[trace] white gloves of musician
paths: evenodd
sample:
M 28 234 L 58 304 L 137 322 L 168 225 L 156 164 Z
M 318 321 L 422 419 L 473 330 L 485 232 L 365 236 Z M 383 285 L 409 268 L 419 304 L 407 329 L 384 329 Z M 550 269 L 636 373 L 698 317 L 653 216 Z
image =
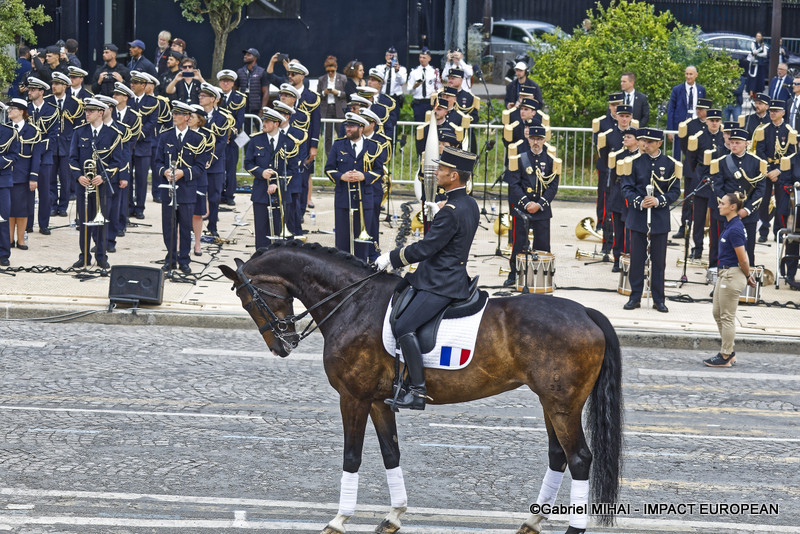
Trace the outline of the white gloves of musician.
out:
M 428 201 L 424 203 L 427 209 L 428 207 L 433 217 L 437 214 L 440 209 L 437 203 L 432 201 Z
M 385 253 L 379 256 L 375 262 L 375 264 L 378 270 L 386 270 L 390 265 L 390 253 Z

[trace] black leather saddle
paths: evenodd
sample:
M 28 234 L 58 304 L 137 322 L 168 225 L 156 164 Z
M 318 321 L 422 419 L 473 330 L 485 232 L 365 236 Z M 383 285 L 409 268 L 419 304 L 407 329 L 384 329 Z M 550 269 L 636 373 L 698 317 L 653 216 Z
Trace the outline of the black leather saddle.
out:
M 439 327 L 443 319 L 451 319 L 471 316 L 480 311 L 485 305 L 488 296 L 488 292 L 478 289 L 478 282 L 479 276 L 475 276 L 470 282 L 469 295 L 466 299 L 455 300 L 430 321 L 417 330 L 417 336 L 422 354 L 432 351 L 435 346 Z M 393 295 L 393 306 L 390 318 L 390 325 L 396 339 L 395 323 L 406 309 L 416 294 L 416 290 L 410 285 L 402 285 Z

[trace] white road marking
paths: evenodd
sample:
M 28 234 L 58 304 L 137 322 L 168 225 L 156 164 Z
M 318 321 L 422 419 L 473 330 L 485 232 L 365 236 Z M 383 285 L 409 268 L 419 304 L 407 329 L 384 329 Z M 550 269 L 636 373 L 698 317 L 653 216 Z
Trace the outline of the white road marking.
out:
M 421 443 L 417 446 L 426 447 L 453 448 L 456 449 L 491 449 L 491 446 L 471 445 L 450 444 L 430 443 Z
M 10 339 L 0 338 L 0 346 L 23 347 L 40 348 L 44 348 L 47 344 L 46 342 L 36 341 L 31 341 L 16 339 Z
M 733 372 L 723 369 L 716 371 L 669 370 L 655 369 L 639 368 L 638 372 L 640 376 L 661 376 L 676 377 L 699 378 L 729 379 L 732 380 L 771 380 L 794 381 L 800 381 L 800 375 L 784 374 Z
M 283 521 L 247 521 L 245 511 L 234 511 L 234 519 L 149 519 L 78 516 L 54 516 L 0 515 L 0 530 L 9 525 L 62 525 L 189 529 L 210 529 L 233 528 L 255 530 L 315 530 L 320 528 L 320 522 L 297 522 L 290 519 Z M 338 507 L 338 503 L 321 503 L 298 501 L 286 501 L 150 494 L 89 492 L 84 491 L 37 490 L 17 488 L 0 488 L 0 495 L 34 498 L 84 499 L 137 501 L 148 499 L 159 502 L 248 506 L 263 508 L 285 508 L 334 512 Z M 716 521 L 619 517 L 617 522 L 620 527 L 629 528 L 689 529 L 693 528 L 721 530 L 739 532 L 796 533 L 796 526 L 764 525 L 763 521 L 758 523 L 735 523 Z M 505 521 L 522 521 L 527 518 L 527 514 L 506 511 L 476 510 L 413 507 L 408 509 L 407 518 L 417 515 L 434 515 L 461 518 L 465 520 L 495 518 Z M 407 519 L 406 529 L 420 534 L 440 532 L 463 532 L 476 531 L 484 534 L 505 533 L 508 529 L 490 529 L 463 527 L 416 527 L 407 523 L 413 520 Z M 348 523 L 348 531 L 359 532 L 374 532 L 374 525 Z M 357 510 L 384 513 L 388 506 L 370 505 L 359 505 Z M 552 515 L 551 521 L 568 522 L 568 515 Z
M 675 433 L 645 432 L 643 431 L 624 431 L 624 435 L 635 436 L 670 437 L 696 439 L 701 440 L 729 440 L 744 441 L 767 442 L 782 442 L 791 443 L 800 442 L 800 438 L 777 438 L 761 437 L 718 435 Z M 514 426 L 490 426 L 440 423 L 428 423 L 431 427 L 454 428 L 481 430 L 494 430 L 524 432 L 546 432 L 545 428 Z
M 181 350 L 182 354 L 190 355 L 207 356 L 241 357 L 258 358 L 266 359 L 276 361 L 302 361 L 315 360 L 322 361 L 322 353 L 311 353 L 293 352 L 285 358 L 273 355 L 265 345 L 264 351 L 246 351 L 230 350 L 188 347 Z
M 121 410 L 93 409 L 65 408 L 63 407 L 57 408 L 53 408 L 26 406 L 10 406 L 0 405 L 0 410 L 17 411 L 61 412 L 95 414 L 132 415 L 175 417 L 191 417 L 202 418 L 235 419 L 263 420 L 263 416 L 249 415 L 221 414 L 216 414 L 189 412 L 164 412 Z
M 28 430 L 30 432 L 45 432 L 64 433 L 87 434 L 97 434 L 101 431 L 89 430 L 65 429 L 37 428 L 33 428 Z

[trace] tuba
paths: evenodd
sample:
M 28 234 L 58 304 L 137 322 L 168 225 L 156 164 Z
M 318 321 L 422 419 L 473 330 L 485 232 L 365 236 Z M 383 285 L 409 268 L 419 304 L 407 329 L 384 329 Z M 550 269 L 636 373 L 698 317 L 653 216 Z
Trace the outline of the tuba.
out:
M 502 236 L 507 234 L 510 228 L 510 215 L 507 213 L 503 213 L 495 219 L 493 225 L 494 234 Z
M 91 195 L 95 194 L 96 212 L 95 217 L 90 221 L 86 221 L 82 224 L 86 226 L 102 226 L 107 222 L 102 213 L 100 198 L 99 187 L 90 184 L 85 187 L 84 207 L 85 207 L 84 215 L 88 217 L 89 209 L 89 203 Z M 89 158 L 84 162 L 83 175 L 91 182 L 96 176 L 96 164 L 93 158 Z
M 591 237 L 601 242 L 603 241 L 603 237 L 601 233 L 596 231 L 593 229 L 594 223 L 594 219 L 591 217 L 585 217 L 577 224 L 575 231 L 576 237 L 581 240 L 584 240 Z

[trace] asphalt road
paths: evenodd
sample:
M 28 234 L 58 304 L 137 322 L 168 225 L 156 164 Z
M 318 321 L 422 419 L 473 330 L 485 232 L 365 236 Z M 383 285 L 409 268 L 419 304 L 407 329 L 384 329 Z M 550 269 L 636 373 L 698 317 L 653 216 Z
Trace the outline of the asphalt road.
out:
M 85 534 L 227 532 L 311 533 L 320 531 L 337 511 L 342 448 L 338 396 L 327 382 L 321 360 L 322 337 L 310 337 L 287 360 L 271 356 L 255 330 L 209 330 L 168 327 L 127 327 L 86 324 L 45 324 L 0 322 L 0 415 L 4 423 L 0 443 L 0 532 Z M 798 532 L 800 515 L 800 356 L 740 353 L 736 369 L 710 370 L 699 365 L 704 353 L 626 348 L 624 355 L 626 441 L 620 503 L 626 507 L 615 529 L 590 528 L 587 532 Z M 410 506 L 401 533 L 515 532 L 537 492 L 547 464 L 545 434 L 536 395 L 521 389 L 491 399 L 400 414 L 399 433 Z M 358 515 L 348 524 L 350 532 L 371 532 L 388 510 L 388 491 L 375 433 L 368 431 L 360 478 Z M 558 514 L 545 526 L 549 534 L 566 530 L 566 516 Z M 556 503 L 568 504 L 569 493 L 567 476 Z M 760 514 L 742 513 L 744 504 Z

